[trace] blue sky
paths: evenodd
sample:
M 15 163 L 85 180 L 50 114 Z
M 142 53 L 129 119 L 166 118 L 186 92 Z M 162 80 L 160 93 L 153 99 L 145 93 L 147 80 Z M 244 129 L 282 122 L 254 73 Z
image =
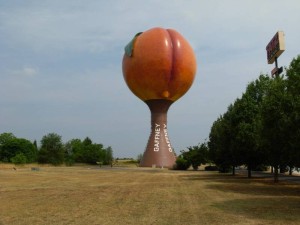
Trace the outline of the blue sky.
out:
M 40 141 L 43 136 L 51 132 L 61 135 L 64 142 L 74 138 L 83 139 L 88 136 L 95 142 L 113 147 L 115 157 L 135 157 L 144 151 L 150 132 L 150 113 L 147 106 L 130 92 L 124 81 L 121 68 L 124 47 L 137 32 L 144 31 L 154 27 L 173 28 L 182 34 L 191 44 L 196 54 L 198 67 L 195 81 L 188 93 L 171 106 L 168 116 L 168 131 L 171 142 L 177 153 L 188 146 L 196 145 L 208 138 L 211 126 L 218 116 L 226 111 L 228 105 L 241 95 L 248 83 L 257 78 L 260 73 L 270 73 L 274 66 L 267 63 L 265 46 L 279 29 L 285 32 L 286 50 L 279 59 L 279 65 L 288 66 L 289 62 L 300 53 L 300 32 L 299 28 L 300 14 L 300 0 L 225 0 L 213 0 L 209 1 L 199 0 L 155 0 L 149 1 L 127 0 L 104 1 L 100 0 L 69 1 L 63 0 L 0 0 L 0 133 L 11 132 L 18 137 Z

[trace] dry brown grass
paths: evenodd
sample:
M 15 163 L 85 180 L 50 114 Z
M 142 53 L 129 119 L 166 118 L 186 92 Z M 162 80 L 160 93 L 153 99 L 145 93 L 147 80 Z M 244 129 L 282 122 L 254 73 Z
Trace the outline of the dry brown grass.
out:
M 300 224 L 300 184 L 284 183 L 275 185 L 270 181 L 262 178 L 249 180 L 239 176 L 222 175 L 215 172 L 193 171 L 173 171 L 162 169 L 120 168 L 76 167 L 44 167 L 37 171 L 33 171 L 28 167 L 15 169 L 0 169 L 0 225 L 21 224 L 42 224 L 81 224 L 114 224 L 166 224 L 181 224 L 217 224 Z

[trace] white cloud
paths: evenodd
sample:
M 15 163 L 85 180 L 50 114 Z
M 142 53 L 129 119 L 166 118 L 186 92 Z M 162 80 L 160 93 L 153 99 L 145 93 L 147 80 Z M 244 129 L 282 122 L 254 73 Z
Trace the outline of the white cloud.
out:
M 31 77 L 36 75 L 37 73 L 38 75 L 38 69 L 30 67 L 24 67 L 22 71 L 23 72 L 25 76 L 30 76 Z
M 11 73 L 13 75 L 21 76 L 26 77 L 33 77 L 37 75 L 39 71 L 39 69 L 35 67 L 28 66 L 24 66 L 22 69 L 12 70 Z

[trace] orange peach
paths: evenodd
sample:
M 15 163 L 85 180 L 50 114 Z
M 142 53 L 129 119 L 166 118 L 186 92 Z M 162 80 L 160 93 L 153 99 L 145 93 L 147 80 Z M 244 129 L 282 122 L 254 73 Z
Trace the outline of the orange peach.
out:
M 123 71 L 123 75 L 126 82 L 131 91 L 139 98 L 144 101 L 156 99 L 166 99 L 174 102 L 185 94 L 193 83 L 196 71 L 196 57 L 191 47 L 181 34 L 172 29 L 153 28 L 138 35 L 132 42 L 132 52 L 128 54 L 124 54 L 122 67 Z

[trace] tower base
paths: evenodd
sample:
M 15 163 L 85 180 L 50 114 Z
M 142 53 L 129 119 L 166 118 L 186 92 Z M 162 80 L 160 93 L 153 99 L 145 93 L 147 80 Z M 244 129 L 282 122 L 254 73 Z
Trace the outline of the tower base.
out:
M 151 113 L 151 131 L 149 139 L 142 159 L 140 163 L 140 167 L 162 167 L 171 168 L 174 166 L 176 159 L 174 151 L 172 147 L 168 136 L 167 125 L 167 113 L 169 108 L 173 102 L 173 101 L 162 99 L 156 99 L 154 100 L 149 100 L 145 101 L 149 108 Z

